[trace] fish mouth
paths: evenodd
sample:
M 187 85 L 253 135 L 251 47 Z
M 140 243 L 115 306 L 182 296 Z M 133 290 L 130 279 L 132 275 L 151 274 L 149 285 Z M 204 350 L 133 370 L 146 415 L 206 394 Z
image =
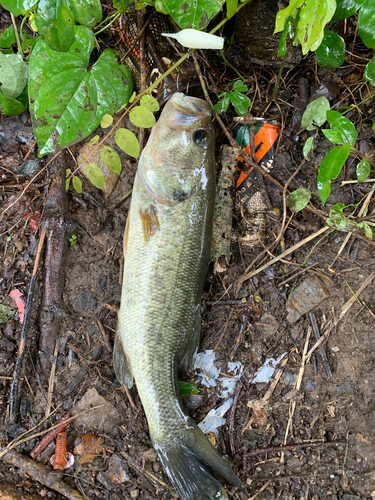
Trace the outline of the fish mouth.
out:
M 171 104 L 180 112 L 184 114 L 189 116 L 202 117 L 211 117 L 211 108 L 209 104 L 205 101 L 201 99 L 193 97 L 187 96 L 181 93 L 175 93 L 170 100 Z

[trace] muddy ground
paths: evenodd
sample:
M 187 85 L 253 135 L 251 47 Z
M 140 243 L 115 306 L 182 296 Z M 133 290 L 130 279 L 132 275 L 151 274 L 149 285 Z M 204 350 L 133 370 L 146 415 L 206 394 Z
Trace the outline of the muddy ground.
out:
M 374 285 L 371 281 L 342 318 L 342 307 L 375 271 L 375 245 L 353 235 L 342 253 L 338 253 L 347 233 L 332 231 L 310 241 L 280 261 L 240 284 L 236 283 L 264 247 L 242 248 L 237 239 L 243 228 L 242 214 L 234 211 L 230 263 L 223 258 L 210 266 L 202 299 L 202 338 L 200 351 L 214 350 L 221 373 L 229 373 L 228 362 L 241 362 L 245 370 L 235 389 L 235 402 L 225 415 L 226 423 L 210 438 L 228 459 L 243 483 L 245 494 L 227 485 L 229 498 L 367 500 L 375 497 L 375 315 Z M 119 151 L 124 165 L 118 184 L 107 199 L 84 178 L 82 194 L 61 189 L 67 167 L 73 170 L 81 144 L 61 153 L 46 169 L 47 157 L 30 173 L 16 171 L 26 158 L 38 162 L 28 113 L 18 118 L 3 117 L 0 125 L 1 141 L 0 202 L 4 211 L 0 226 L 0 303 L 18 309 L 9 293 L 18 289 L 26 302 L 42 227 L 48 221 L 47 238 L 38 269 L 20 385 L 20 406 L 15 423 L 10 427 L 10 390 L 22 327 L 18 313 L 0 325 L 0 437 L 3 447 L 18 435 L 40 423 L 49 407 L 51 414 L 37 430 L 47 429 L 68 412 L 81 413 L 68 428 L 67 449 L 71 453 L 83 434 L 93 433 L 96 447 L 87 463 L 75 453 L 75 464 L 59 474 L 62 481 L 88 499 L 177 499 L 151 444 L 143 409 L 135 387 L 128 396 L 114 375 L 111 357 L 121 291 L 122 237 L 131 199 L 120 200 L 132 187 L 137 163 Z M 264 116 L 282 122 L 282 133 L 275 149 L 275 164 L 271 175 L 284 186 L 302 160 L 302 147 L 309 133 L 300 130 L 301 114 L 312 98 L 325 94 L 332 102 L 346 106 L 360 102 L 373 92 L 361 78 L 364 65 L 358 58 L 369 55 L 359 40 L 354 40 L 355 20 L 348 25 L 345 36 L 355 44 L 343 67 L 333 70 L 316 67 L 314 56 L 289 63 L 283 74 L 278 95 Z M 276 255 L 324 227 L 323 217 L 336 202 L 357 203 L 371 190 L 371 183 L 341 185 L 342 181 L 355 179 L 355 160 L 350 157 L 338 179 L 332 182 L 332 194 L 324 208 L 315 193 L 311 198 L 316 213 L 304 211 L 294 216 L 271 255 Z M 278 69 L 262 53 L 249 55 L 244 44 L 235 46 L 227 57 L 247 78 L 254 117 L 260 113 L 273 90 Z M 316 342 L 308 313 L 292 324 L 287 319 L 286 300 L 297 286 L 309 279 L 319 280 L 327 296 L 313 309 L 321 335 L 325 333 L 324 348 L 332 374 L 329 378 L 318 348 L 305 363 L 304 355 Z M 51 487 L 37 482 L 22 468 L 22 455 L 27 456 L 39 437 L 18 446 L 18 463 L 0 459 L 0 487 L 6 492 L 5 483 L 13 483 L 21 498 L 65 498 Z M 374 97 L 346 115 L 357 125 L 359 150 L 371 156 L 374 146 L 372 127 L 375 105 Z M 217 400 L 217 386 L 209 389 L 198 382 L 193 371 L 184 379 L 197 385 L 201 393 L 184 400 L 197 423 L 224 401 Z M 316 192 L 317 167 L 331 144 L 319 133 L 315 155 L 310 163 L 306 161 L 290 185 L 290 191 L 302 186 Z M 280 232 L 283 210 L 282 190 L 265 178 L 264 187 L 276 212 L 266 212 L 267 228 L 263 246 L 269 246 Z M 253 377 L 266 360 L 284 355 L 277 383 L 252 383 Z M 207 79 L 212 98 L 235 76 L 230 68 L 217 61 L 216 72 L 225 71 L 219 88 Z M 220 150 L 226 140 L 217 126 L 217 170 L 221 171 Z M 45 465 L 54 451 L 52 444 L 40 461 Z M 232 116 L 228 113 L 224 121 L 230 130 Z M 368 214 L 374 210 L 374 201 L 370 201 Z M 84 413 L 91 405 L 101 408 Z M 294 388 L 300 375 L 299 391 Z M 213 68 L 206 63 L 205 74 Z M 258 268 L 264 257 L 251 268 Z M 283 450 L 282 445 L 296 445 Z

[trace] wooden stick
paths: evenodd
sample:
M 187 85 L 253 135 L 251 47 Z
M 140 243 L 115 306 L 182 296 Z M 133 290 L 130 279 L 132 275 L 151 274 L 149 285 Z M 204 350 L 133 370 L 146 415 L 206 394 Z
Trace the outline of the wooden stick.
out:
M 357 300 L 359 295 L 372 281 L 375 276 L 375 272 L 372 272 L 370 275 L 361 286 L 358 290 L 343 306 L 341 310 L 341 313 L 338 319 L 337 321 L 336 319 L 335 326 L 341 320 L 346 313 Z

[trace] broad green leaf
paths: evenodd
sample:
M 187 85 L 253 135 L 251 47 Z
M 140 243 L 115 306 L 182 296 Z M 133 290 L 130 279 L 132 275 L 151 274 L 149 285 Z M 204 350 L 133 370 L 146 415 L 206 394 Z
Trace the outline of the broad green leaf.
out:
M 355 232 L 364 234 L 368 239 L 372 239 L 372 232 L 370 227 L 366 223 L 362 222 L 358 223 L 350 218 L 345 216 L 343 212 L 345 205 L 341 203 L 337 203 L 337 204 L 330 208 L 329 216 L 326 221 L 328 226 L 340 231 L 347 232 Z
M 368 81 L 370 85 L 375 87 L 375 56 L 374 56 L 365 67 L 364 76 L 365 80 L 367 80 Z
M 294 212 L 302 211 L 308 204 L 310 200 L 311 196 L 311 192 L 307 189 L 303 188 L 299 188 L 290 194 L 286 199 L 287 206 Z
M 328 139 L 338 144 L 349 144 L 355 146 L 357 139 L 357 133 L 355 128 L 352 122 L 347 118 L 342 116 L 337 119 L 331 124 L 331 131 L 323 131 Z M 331 138 L 326 132 L 331 132 Z M 330 139 L 333 138 L 334 140 Z
M 115 140 L 116 144 L 127 154 L 137 159 L 140 152 L 140 148 L 138 140 L 134 133 L 127 129 L 121 128 L 116 131 Z
M 113 0 L 113 6 L 120 14 L 124 13 L 128 9 L 130 2 L 130 0 Z
M 279 11 L 276 17 L 275 29 L 274 34 L 283 31 L 286 20 L 289 16 L 293 16 L 293 15 L 298 8 L 303 4 L 305 0 L 290 0 L 289 6 Z
M 112 126 L 113 120 L 113 116 L 109 115 L 110 114 L 105 114 L 101 120 L 100 122 L 100 126 L 103 128 L 108 128 L 111 124 Z
M 326 114 L 326 116 L 327 120 L 330 125 L 334 124 L 334 122 L 341 118 L 343 116 L 340 112 L 333 110 L 328 110 Z
M 331 179 L 336 179 L 342 168 L 350 153 L 350 144 L 345 144 L 347 145 L 334 147 L 324 158 L 320 165 L 317 180 L 317 184 L 319 195 L 324 205 L 331 191 L 330 183 Z
M 82 194 L 82 184 L 80 178 L 77 176 L 73 176 L 73 180 L 72 181 L 74 189 L 80 194 L 81 192 Z
M 317 61 L 321 66 L 326 67 L 337 68 L 343 64 L 345 57 L 345 42 L 342 37 L 335 33 L 329 30 L 324 30 L 324 37 L 321 44 L 316 50 L 315 54 L 316 54 Z
M 2 54 L 0 51 L 0 88 L 4 96 L 13 99 L 17 98 L 22 92 L 26 85 L 28 79 L 29 69 L 27 64 L 23 60 L 21 54 Z
M 291 39 L 294 35 L 294 31 L 293 20 L 292 16 L 290 16 L 286 19 L 284 28 L 280 37 L 278 49 L 277 57 L 283 57 L 286 55 L 287 47 L 287 39 L 288 33 Z
M 5 115 L 12 116 L 16 116 L 20 114 L 26 110 L 28 108 L 21 101 L 4 96 L 0 91 L 0 108 L 1 112 Z
M 143 2 L 141 1 L 135 0 L 135 5 L 134 3 L 135 10 L 141 10 L 145 8 L 145 6 L 146 8 L 148 4 L 147 2 Z
M 122 166 L 120 157 L 114 149 L 108 146 L 103 146 L 100 151 L 100 155 L 103 162 L 107 167 L 118 175 L 120 175 Z
M 3 48 L 7 48 L 11 47 L 11 44 L 16 42 L 13 26 L 9 26 L 11 27 L 6 28 L 0 36 L 0 47 Z
M 135 126 L 143 128 L 149 128 L 155 126 L 156 122 L 155 118 L 152 112 L 147 108 L 140 106 L 136 106 L 130 111 L 129 116 L 130 120 Z
M 227 18 L 230 19 L 236 12 L 238 4 L 238 0 L 226 0 L 227 12 Z
M 251 100 L 246 95 L 242 94 L 239 92 L 233 91 L 235 92 L 230 92 L 229 95 L 231 102 L 234 107 L 236 112 L 239 116 L 243 116 L 248 112 L 249 108 L 251 105 Z
M 224 93 L 224 98 L 215 105 L 213 107 L 217 113 L 221 114 L 226 112 L 229 106 L 230 102 L 230 97 L 228 93 Z
M 303 56 L 310 50 L 314 51 L 318 48 L 322 41 L 324 34 L 325 25 L 332 19 L 336 6 L 335 0 L 307 0 L 301 10 L 297 31 L 297 36 L 301 44 Z
M 18 16 L 22 14 L 26 15 L 36 4 L 39 0 L 2 0 L 1 2 L 1 6 L 6 10 L 10 12 L 16 16 Z
M 342 135 L 340 131 L 336 129 L 325 129 L 321 131 L 323 132 L 323 134 L 334 144 L 342 144 L 344 143 Z
M 301 127 L 309 130 L 313 130 L 321 126 L 325 123 L 326 119 L 326 114 L 330 107 L 329 100 L 323 96 L 318 98 L 313 101 L 307 106 L 305 111 L 302 116 Z
M 359 34 L 364 44 L 369 48 L 375 48 L 375 4 L 374 0 L 366 0 L 362 6 L 359 12 L 358 21 L 358 28 Z
M 140 101 L 140 105 L 147 108 L 151 111 L 155 112 L 159 110 L 160 108 L 159 104 L 157 100 L 157 99 L 152 96 L 148 95 L 144 95 L 141 99 Z
M 233 85 L 233 90 L 235 91 L 246 92 L 248 91 L 248 87 L 239 79 L 240 80 L 235 81 Z
M 100 0 L 68 0 L 73 13 L 75 20 L 80 24 L 89 27 L 93 27 L 97 24 L 101 22 L 102 18 L 102 9 L 101 5 Z
M 309 161 L 311 160 L 311 154 L 313 149 L 313 145 L 314 137 L 309 137 L 306 141 L 304 146 L 303 149 L 303 155 L 306 160 Z
M 365 0 L 336 0 L 336 10 L 332 20 L 335 21 L 343 20 L 352 16 L 361 6 Z
M 370 173 L 370 165 L 368 161 L 364 158 L 358 164 L 356 168 L 356 171 L 358 182 L 363 182 L 369 177 Z
M 69 177 L 71 173 L 71 169 L 67 168 L 69 169 L 66 169 L 66 177 Z
M 105 184 L 105 180 L 102 172 L 98 166 L 94 163 L 90 162 L 86 164 L 85 170 L 86 174 L 89 180 L 93 185 L 99 189 L 104 190 Z
M 165 7 L 162 0 L 155 0 L 155 9 L 159 12 L 164 13 L 162 14 L 168 15 L 168 12 Z
M 181 29 L 187 28 L 202 29 L 206 27 L 210 21 L 214 17 L 219 13 L 225 0 L 190 0 L 183 2 L 175 0 L 163 0 L 163 4 L 168 13 Z
M 39 155 L 41 156 L 85 138 L 99 125 L 102 118 L 105 114 L 113 114 L 119 106 L 127 102 L 132 92 L 132 82 L 130 73 L 125 67 L 118 64 L 115 53 L 106 48 L 90 70 L 87 69 L 94 43 L 94 38 L 91 30 L 82 26 L 75 26 L 76 39 L 67 53 L 52 51 L 43 40 L 39 39 L 30 56 L 30 72 L 29 89 L 30 109 L 33 126 L 39 146 Z
M 198 394 L 200 392 L 199 391 L 196 386 L 186 382 L 178 381 L 179 392 L 181 396 Z
M 50 48 L 57 51 L 61 51 L 65 52 L 69 50 L 75 39 L 74 23 L 75 25 L 74 15 L 70 6 L 69 0 L 40 0 L 38 5 L 36 23 L 40 36 L 44 38 Z

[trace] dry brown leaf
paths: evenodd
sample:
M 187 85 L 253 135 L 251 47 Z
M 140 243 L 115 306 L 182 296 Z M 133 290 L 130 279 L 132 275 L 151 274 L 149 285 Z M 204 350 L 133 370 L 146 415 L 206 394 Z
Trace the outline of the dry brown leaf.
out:
M 96 455 L 103 451 L 103 447 L 101 446 L 105 440 L 103 437 L 98 437 L 91 433 L 80 435 L 75 441 L 74 453 L 81 456 L 77 459 L 77 463 L 82 464 L 89 463 L 93 461 Z

